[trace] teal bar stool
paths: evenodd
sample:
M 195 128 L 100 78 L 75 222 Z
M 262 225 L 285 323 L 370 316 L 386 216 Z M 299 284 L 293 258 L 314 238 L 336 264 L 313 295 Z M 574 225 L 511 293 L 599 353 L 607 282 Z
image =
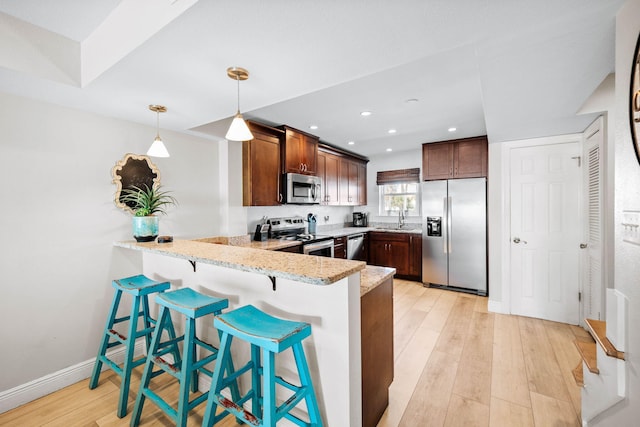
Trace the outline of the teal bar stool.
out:
M 323 426 L 303 348 L 302 341 L 311 334 L 311 326 L 307 323 L 284 320 L 270 316 L 250 304 L 216 317 L 213 324 L 221 333 L 220 356 L 213 375 L 211 388 L 202 426 L 212 427 L 217 421 L 214 416 L 218 405 L 235 416 L 241 422 L 256 426 L 274 426 L 283 417 L 300 426 Z M 275 375 L 275 355 L 291 347 L 293 351 L 300 381 L 299 387 Z M 236 371 L 226 375 L 221 368 L 231 359 L 230 348 L 234 336 L 251 344 L 251 357 L 248 363 Z M 251 371 L 251 388 L 245 395 L 238 399 L 232 395 L 232 400 L 222 395 L 222 391 L 236 383 L 238 376 Z M 305 400 L 309 421 L 305 421 L 292 414 L 291 410 L 304 399 Z M 276 384 L 293 392 L 279 407 L 276 401 Z M 251 399 L 251 411 L 244 408 L 244 404 Z
M 115 292 L 100 346 L 88 388 L 93 389 L 97 387 L 103 363 L 117 373 L 121 377 L 121 382 L 117 413 L 118 418 L 124 417 L 127 413 L 127 407 L 132 369 L 144 363 L 147 358 L 143 357 L 134 360 L 135 341 L 139 338 L 144 337 L 146 342 L 146 348 L 148 352 L 156 320 L 150 316 L 148 296 L 154 293 L 162 293 L 170 288 L 170 282 L 161 282 L 152 280 L 143 275 L 138 275 L 112 281 Z M 117 313 L 123 292 L 132 295 L 132 305 L 130 315 L 118 318 Z M 121 366 L 107 356 L 107 350 L 120 345 L 125 347 L 124 362 Z M 122 335 L 114 329 L 115 324 L 129 321 L 127 336 Z M 140 319 L 142 323 L 142 329 L 138 330 Z M 172 329 L 169 333 L 175 335 Z
M 130 424 L 133 427 L 139 424 L 145 400 L 148 398 L 167 414 L 178 426 L 186 426 L 189 411 L 207 400 L 209 392 L 206 392 L 192 398 L 190 394 L 198 391 L 198 373 L 201 372 L 211 377 L 214 372 L 205 366 L 218 358 L 218 349 L 212 345 L 203 341 L 196 336 L 196 319 L 210 314 L 217 315 L 228 306 L 228 300 L 205 295 L 188 288 L 177 290 L 160 294 L 155 299 L 160 308 L 158 323 L 153 335 L 149 352 L 142 376 L 140 387 L 135 403 Z M 177 409 L 168 404 L 162 397 L 150 388 L 151 379 L 166 372 L 179 381 L 179 393 Z M 186 319 L 184 333 L 181 337 L 171 337 L 167 340 L 163 340 L 163 330 L 173 330 L 173 322 L 170 314 L 171 310 L 181 313 Z M 163 357 L 173 351 L 182 340 L 182 356 L 175 357 L 172 364 Z M 204 349 L 209 354 L 197 359 L 197 347 Z M 233 373 L 232 361 L 228 360 L 223 371 Z M 233 396 L 239 396 L 237 382 L 230 386 Z M 216 422 L 230 414 L 224 411 L 217 417 Z

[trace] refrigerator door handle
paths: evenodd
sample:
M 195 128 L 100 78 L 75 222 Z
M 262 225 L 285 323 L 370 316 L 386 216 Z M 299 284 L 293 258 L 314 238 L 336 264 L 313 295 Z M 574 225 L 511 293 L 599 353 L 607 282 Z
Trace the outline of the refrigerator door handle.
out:
M 448 253 L 452 253 L 452 214 L 451 210 L 452 206 L 452 197 L 448 196 L 447 199 L 448 204 L 447 209 L 447 233 L 448 249 Z
M 443 200 L 443 220 L 444 224 L 441 225 L 442 229 L 443 237 L 443 253 L 447 254 L 448 238 L 448 197 L 444 197 Z

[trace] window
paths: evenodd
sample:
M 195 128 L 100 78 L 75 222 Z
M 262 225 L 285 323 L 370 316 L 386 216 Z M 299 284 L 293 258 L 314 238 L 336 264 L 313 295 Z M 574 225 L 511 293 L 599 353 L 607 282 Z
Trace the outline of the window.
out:
M 377 183 L 379 187 L 379 216 L 398 216 L 401 210 L 404 211 L 405 216 L 420 216 L 420 193 L 419 168 L 409 169 L 378 172 L 377 177 Z
M 419 201 L 419 183 L 397 183 L 393 184 L 385 184 L 379 186 L 380 197 L 379 216 L 398 216 L 400 209 L 404 211 L 406 216 L 420 216 Z

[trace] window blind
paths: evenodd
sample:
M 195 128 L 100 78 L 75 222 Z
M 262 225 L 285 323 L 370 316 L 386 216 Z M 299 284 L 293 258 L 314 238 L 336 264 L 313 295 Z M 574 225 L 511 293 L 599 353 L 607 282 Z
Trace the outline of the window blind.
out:
M 381 171 L 377 172 L 377 179 L 376 181 L 377 185 L 391 184 L 400 182 L 411 183 L 416 183 L 420 182 L 420 168 L 412 168 L 410 169 L 403 169 L 397 170 Z

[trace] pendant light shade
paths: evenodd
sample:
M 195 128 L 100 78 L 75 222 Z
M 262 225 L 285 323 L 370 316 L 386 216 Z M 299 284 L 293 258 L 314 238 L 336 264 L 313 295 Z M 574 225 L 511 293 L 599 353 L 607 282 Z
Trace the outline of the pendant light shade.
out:
M 251 140 L 254 138 L 242 116 L 239 111 L 235 116 L 226 134 L 225 139 L 232 141 L 246 141 Z
M 240 95 L 239 82 L 242 80 L 247 80 L 249 76 L 248 70 L 238 67 L 231 67 L 227 69 L 227 76 L 237 81 L 237 92 L 238 96 L 237 105 L 237 112 L 225 136 L 226 139 L 232 141 L 247 141 L 254 138 L 240 112 Z
M 147 155 L 153 157 L 160 157 L 165 158 L 170 157 L 169 153 L 164 144 L 159 134 L 159 114 L 167 111 L 166 106 L 156 105 L 149 105 L 149 109 L 157 113 L 157 134 L 151 146 L 147 152 Z

